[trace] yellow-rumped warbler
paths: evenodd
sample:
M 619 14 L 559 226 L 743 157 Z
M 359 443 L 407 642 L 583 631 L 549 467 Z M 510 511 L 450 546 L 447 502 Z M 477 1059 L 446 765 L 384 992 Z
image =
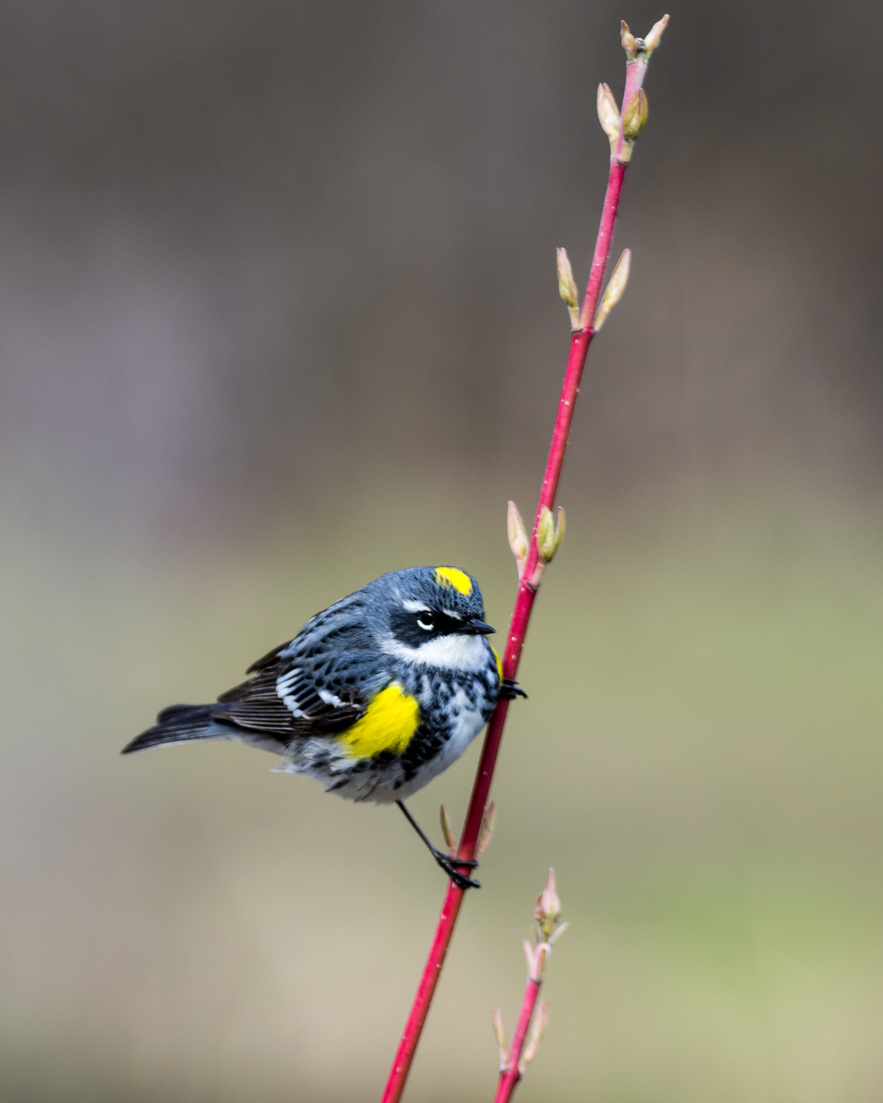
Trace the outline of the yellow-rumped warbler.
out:
M 127 744 L 124 754 L 161 744 L 207 739 L 230 739 L 283 756 L 279 770 L 317 777 L 328 790 L 353 800 L 397 803 L 442 867 L 462 887 L 477 884 L 456 869 L 475 864 L 455 861 L 431 845 L 402 802 L 456 760 L 486 723 L 499 696 L 520 692 L 510 683 L 503 683 L 500 661 L 485 636 L 495 631 L 484 620 L 483 600 L 476 580 L 454 567 L 416 567 L 386 574 L 310 618 L 293 640 L 278 647 L 249 667 L 249 680 L 221 695 L 215 704 L 170 706 L 158 714 L 157 724 Z

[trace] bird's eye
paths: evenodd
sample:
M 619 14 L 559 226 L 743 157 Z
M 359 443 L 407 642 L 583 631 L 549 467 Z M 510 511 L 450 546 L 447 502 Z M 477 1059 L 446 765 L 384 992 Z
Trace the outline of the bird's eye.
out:
M 425 630 L 430 631 L 435 628 L 435 615 L 430 611 L 421 611 L 417 617 L 417 622 L 418 626 Z

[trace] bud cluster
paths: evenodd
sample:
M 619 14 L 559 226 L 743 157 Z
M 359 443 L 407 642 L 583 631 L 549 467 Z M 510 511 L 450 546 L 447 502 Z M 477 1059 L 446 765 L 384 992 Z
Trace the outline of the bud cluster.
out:
M 533 942 L 525 940 L 524 945 L 530 979 L 538 983 L 545 969 L 546 962 L 551 952 L 552 946 L 567 928 L 568 922 L 561 922 L 561 903 L 557 893 L 555 870 L 550 868 L 546 886 L 537 899 L 534 917 L 535 921 L 532 934 Z
M 534 1006 L 553 944 L 569 925 L 560 921 L 561 903 L 557 893 L 554 869 L 550 869 L 546 885 L 537 899 L 531 941 L 525 940 L 524 945 L 528 966 L 528 980 L 522 1012 L 522 1023 L 525 1014 L 530 1015 L 530 1037 L 525 1039 L 526 1025 L 519 1025 L 512 1053 L 507 1046 L 503 1025 L 502 1012 L 498 1009 L 492 1012 L 492 1023 L 500 1054 L 500 1073 L 512 1075 L 517 1061 L 517 1077 L 521 1076 L 527 1063 L 533 1059 L 548 1022 L 548 1002 L 541 1000 Z
M 641 86 L 651 57 L 656 48 L 669 21 L 669 15 L 665 16 L 655 24 L 645 39 L 634 36 L 625 22 L 621 23 L 621 43 L 627 59 L 627 74 L 623 106 L 621 114 L 608 84 L 601 84 L 598 89 L 597 108 L 599 121 L 610 142 L 611 157 L 623 164 L 628 163 L 631 158 L 633 144 L 648 120 L 648 102 L 646 94 Z
M 566 526 L 566 520 L 563 508 L 558 507 L 558 517 L 556 522 L 550 509 L 544 505 L 540 507 L 535 536 L 537 555 L 536 564 L 527 583 L 534 588 L 538 586 L 545 568 L 555 556 L 562 542 Z M 530 545 L 525 524 L 514 502 L 510 500 L 508 504 L 507 531 L 510 547 L 515 557 L 519 578 L 523 578 Z

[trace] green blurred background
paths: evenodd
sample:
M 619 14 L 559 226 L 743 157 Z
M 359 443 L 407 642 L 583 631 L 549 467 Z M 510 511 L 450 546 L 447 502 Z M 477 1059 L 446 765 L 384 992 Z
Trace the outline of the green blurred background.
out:
M 0 10 L 0 479 L 3 651 L 0 883 L 0 1095 L 11 1103 L 373 1099 L 380 1093 L 438 912 L 444 881 L 395 812 L 330 799 L 315 782 L 269 773 L 270 757 L 233 745 L 189 746 L 122 760 L 118 749 L 169 702 L 211 699 L 319 608 L 384 571 L 418 563 L 457 563 L 481 578 L 490 622 L 505 627 L 516 580 L 505 538 L 505 499 L 532 511 L 567 351 L 568 321 L 556 293 L 554 246 L 565 245 L 584 284 L 603 192 L 608 149 L 593 112 L 596 82 L 623 89 L 618 19 L 644 34 L 664 8 L 564 1 L 230 3 L 27 0 Z M 635 252 L 629 292 L 593 348 L 561 492 L 570 530 L 537 604 L 520 676 L 531 697 L 513 708 L 495 787 L 499 827 L 461 921 L 409 1088 L 412 1101 L 490 1099 L 497 1071 L 489 1011 L 501 1005 L 511 1032 L 525 974 L 520 942 L 551 863 L 572 925 L 550 967 L 551 1026 L 522 1091 L 525 1100 L 863 1102 L 883 1097 L 883 800 L 883 602 L 880 141 L 874 51 L 883 31 L 879 4 L 712 4 L 678 5 L 648 78 L 651 117 L 630 170 L 615 248 Z M 478 747 L 412 803 L 429 827 L 441 800 L 463 813 Z

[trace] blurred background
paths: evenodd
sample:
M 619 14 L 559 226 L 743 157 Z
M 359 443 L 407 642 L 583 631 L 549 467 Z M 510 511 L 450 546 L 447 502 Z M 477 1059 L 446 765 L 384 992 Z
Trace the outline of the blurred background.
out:
M 0 793 L 0 1080 L 10 1103 L 372 1099 L 380 1094 L 437 916 L 444 881 L 396 812 L 330 799 L 315 782 L 270 773 L 271 757 L 233 745 L 188 746 L 122 759 L 118 750 L 169 702 L 210 700 L 314 612 L 382 572 L 409 564 L 457 563 L 481 578 L 490 622 L 505 627 L 516 580 L 505 538 L 505 499 L 533 510 L 568 346 L 568 317 L 557 296 L 554 247 L 565 244 L 584 287 L 606 178 L 608 148 L 594 115 L 597 82 L 623 90 L 619 18 L 645 34 L 664 7 L 564 0 L 227 2 L 13 0 L 0 10 L 0 481 L 3 680 Z M 880 144 L 873 48 L 883 31 L 879 4 L 708 4 L 677 4 L 647 81 L 651 116 L 629 171 L 614 251 L 634 250 L 630 289 L 592 349 L 561 492 L 569 534 L 538 601 L 519 677 L 531 696 L 513 708 L 495 787 L 499 827 L 464 912 L 408 1090 L 411 1101 L 488 1100 L 497 1076 L 490 1010 L 501 1005 L 511 1033 L 524 980 L 521 942 L 551 863 L 571 924 L 549 971 L 550 1028 L 521 1094 L 564 1101 L 876 1101 L 883 1095 L 883 800 L 883 601 Z M 430 828 L 440 801 L 463 813 L 478 745 L 412 805 Z

